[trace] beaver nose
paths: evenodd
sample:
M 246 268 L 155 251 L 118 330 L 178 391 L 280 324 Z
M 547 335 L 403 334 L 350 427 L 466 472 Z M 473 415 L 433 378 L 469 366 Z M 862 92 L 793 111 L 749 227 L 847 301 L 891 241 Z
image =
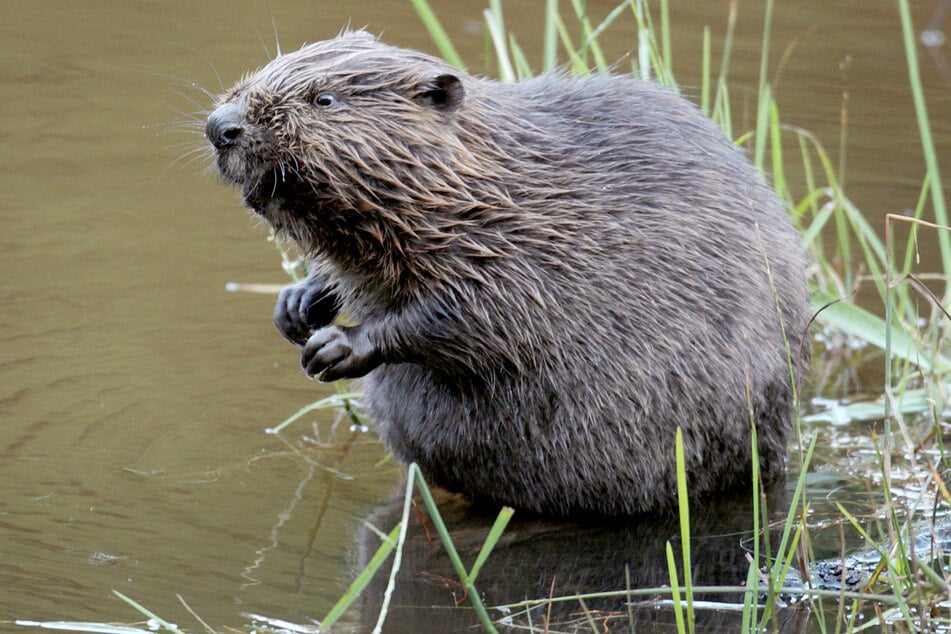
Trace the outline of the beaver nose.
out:
M 210 114 L 206 122 L 205 135 L 216 149 L 222 149 L 234 145 L 242 135 L 244 131 L 242 124 L 243 114 L 241 108 L 235 104 L 229 103 L 219 107 Z

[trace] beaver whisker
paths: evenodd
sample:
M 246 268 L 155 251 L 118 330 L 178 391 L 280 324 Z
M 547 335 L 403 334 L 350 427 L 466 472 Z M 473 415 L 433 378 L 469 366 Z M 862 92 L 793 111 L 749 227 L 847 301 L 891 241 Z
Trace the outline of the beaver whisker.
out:
M 191 122 L 177 122 L 179 123 L 163 124 L 160 125 L 165 132 L 173 132 L 198 136 L 205 138 L 205 132 Z
M 213 61 L 207 55 L 195 48 L 186 44 L 179 44 L 184 48 L 192 53 L 197 54 L 209 66 L 217 81 L 220 91 L 224 91 L 225 87 L 221 77 Z M 213 100 L 217 100 L 217 95 L 196 82 L 174 75 L 165 73 L 158 75 L 177 80 L 183 85 L 196 89 L 200 91 Z
M 242 188 L 242 192 L 245 204 L 257 211 L 263 208 L 264 198 L 262 192 L 265 186 L 265 179 L 268 172 L 263 172 L 256 176 L 253 180 L 249 179 L 244 182 Z
M 293 160 L 293 171 L 297 176 L 301 176 L 299 169 L 300 167 L 300 161 L 296 154 L 292 151 L 288 149 L 289 150 L 285 150 L 285 155 L 289 158 Z
M 321 195 L 317 183 L 317 176 L 311 169 L 310 178 L 301 173 L 300 168 L 301 164 L 297 156 L 288 149 L 285 153 L 294 160 L 294 165 L 286 164 L 289 171 L 298 179 L 298 183 L 306 185 L 317 198 L 326 198 L 326 194 Z
M 148 129 L 153 129 L 157 128 L 165 130 L 176 131 L 198 132 L 204 136 L 205 121 L 209 113 L 206 111 L 197 113 L 178 112 L 183 118 L 168 121 L 144 125 L 143 128 Z
M 204 143 L 197 143 L 193 140 L 188 140 L 163 146 L 166 151 L 171 152 L 177 150 L 181 150 L 165 167 L 159 176 L 163 179 L 172 167 L 179 166 L 183 167 L 191 165 L 199 160 L 207 160 L 207 158 L 214 155 L 213 149 Z M 209 165 L 208 168 L 213 170 L 213 166 Z M 179 130 L 179 131 L 192 132 L 190 131 Z
M 178 144 L 173 146 L 169 146 L 165 149 L 169 150 L 187 145 L 194 146 L 184 151 L 173 159 L 169 166 L 170 167 L 183 162 L 186 166 L 199 159 L 206 159 L 211 153 L 206 145 L 195 146 L 192 142 Z

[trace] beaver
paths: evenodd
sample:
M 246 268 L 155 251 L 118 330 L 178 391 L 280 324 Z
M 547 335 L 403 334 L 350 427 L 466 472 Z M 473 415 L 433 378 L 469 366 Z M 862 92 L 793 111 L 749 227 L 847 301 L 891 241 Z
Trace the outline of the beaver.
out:
M 386 446 L 401 462 L 417 462 L 429 483 L 484 501 L 548 515 L 661 513 L 676 501 L 675 432 L 682 428 L 689 490 L 698 500 L 751 484 L 754 423 L 761 474 L 768 482 L 782 476 L 794 394 L 790 367 L 807 325 L 804 255 L 799 237 L 774 194 L 742 153 L 690 102 L 662 86 L 619 75 L 576 78 L 554 73 L 509 84 L 469 75 L 430 55 L 386 45 L 366 32 L 347 32 L 278 57 L 221 95 L 205 126 L 223 179 L 242 188 L 243 201 L 280 235 L 296 244 L 312 265 L 308 279 L 281 292 L 274 314 L 278 329 L 301 349 L 303 370 L 324 381 L 364 377 L 364 404 Z

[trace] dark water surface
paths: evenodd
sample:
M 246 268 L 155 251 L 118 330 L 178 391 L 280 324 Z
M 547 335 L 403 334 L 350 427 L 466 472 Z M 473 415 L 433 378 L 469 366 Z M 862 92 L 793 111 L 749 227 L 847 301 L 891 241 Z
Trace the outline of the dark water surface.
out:
M 215 91 L 268 60 L 274 49 L 273 21 L 284 49 L 332 36 L 345 25 L 364 26 L 394 44 L 434 50 L 407 0 L 403 2 L 250 1 L 237 3 L 145 2 L 4 3 L 0 30 L 0 192 L 0 483 L 0 619 L 133 621 L 137 615 L 110 592 L 117 589 L 173 621 L 198 629 L 175 597 L 178 592 L 212 625 L 242 626 L 244 610 L 300 622 L 323 615 L 349 582 L 360 521 L 387 499 L 400 473 L 371 434 L 353 434 L 331 414 L 311 417 L 277 438 L 263 431 L 330 389 L 304 380 L 295 351 L 270 326 L 273 296 L 224 292 L 226 281 L 286 283 L 277 252 L 231 192 L 209 174 L 201 136 L 168 124 L 211 103 L 191 82 Z M 848 192 L 877 227 L 883 214 L 913 207 L 924 175 L 895 6 L 893 2 L 832 3 L 814 1 L 776 4 L 772 71 L 785 48 L 796 42 L 777 87 L 785 121 L 815 131 L 831 150 L 838 144 L 841 93 L 849 91 Z M 716 60 L 726 20 L 726 2 L 673 2 L 675 69 L 684 86 L 697 85 L 702 27 L 711 25 Z M 745 130 L 742 104 L 753 92 L 758 71 L 761 4 L 742 3 L 732 70 L 737 130 Z M 951 172 L 951 77 L 942 74 L 942 60 L 919 51 L 944 172 Z M 481 2 L 440 2 L 438 10 L 463 56 L 479 71 Z M 869 483 L 840 467 L 842 435 L 830 426 L 828 492 L 847 500 L 850 481 L 861 492 Z M 540 8 L 509 10 L 507 23 L 534 61 L 540 60 Z M 609 55 L 619 60 L 634 44 L 628 19 L 605 36 Z M 917 24 L 925 24 L 936 2 L 915 2 Z M 303 434 L 334 443 L 327 451 L 297 442 Z M 591 1 L 592 13 L 603 17 L 613 3 Z M 863 429 L 852 429 L 849 442 L 862 445 Z

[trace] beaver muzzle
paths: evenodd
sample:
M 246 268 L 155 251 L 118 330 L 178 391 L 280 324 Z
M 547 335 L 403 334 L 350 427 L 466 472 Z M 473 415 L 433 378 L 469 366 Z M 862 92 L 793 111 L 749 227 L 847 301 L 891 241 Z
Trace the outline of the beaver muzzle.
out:
M 215 149 L 216 164 L 223 178 L 242 189 L 244 203 L 255 212 L 267 217 L 267 210 L 278 208 L 285 197 L 284 190 L 295 186 L 290 182 L 298 180 L 295 175 L 291 175 L 281 161 L 268 157 L 261 144 L 249 144 L 258 148 L 258 154 L 248 154 L 250 132 L 246 125 L 244 108 L 234 103 L 225 103 L 214 110 L 206 119 L 205 136 Z
M 220 106 L 209 115 L 205 128 L 205 136 L 218 152 L 237 144 L 244 132 L 243 111 L 237 104 L 227 103 Z
M 213 111 L 207 118 L 205 129 L 205 136 L 215 149 L 216 164 L 221 174 L 227 181 L 245 188 L 256 180 L 250 173 L 247 152 L 247 134 L 243 109 L 235 103 L 225 103 Z

